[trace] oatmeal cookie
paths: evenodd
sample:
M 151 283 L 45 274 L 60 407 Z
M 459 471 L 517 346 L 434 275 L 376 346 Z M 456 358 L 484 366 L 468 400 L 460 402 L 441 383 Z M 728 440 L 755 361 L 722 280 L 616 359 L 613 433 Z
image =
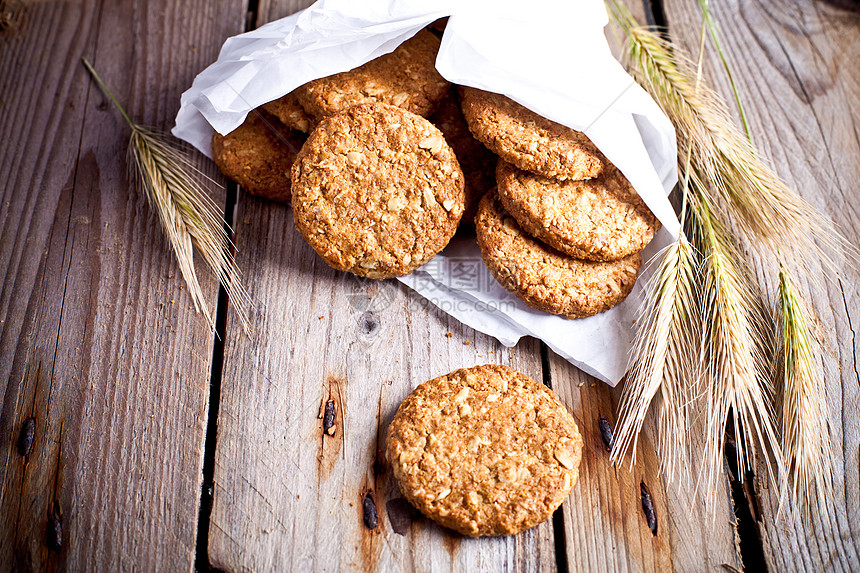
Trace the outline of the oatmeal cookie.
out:
M 476 218 L 477 239 L 484 263 L 499 283 L 532 307 L 549 313 L 575 318 L 590 316 L 609 309 L 624 300 L 635 284 L 642 257 L 637 253 L 613 262 L 597 262 L 575 259 L 540 242 L 525 233 L 513 217 L 505 211 L 495 191 L 487 194 L 481 201 Z
M 597 261 L 617 260 L 642 250 L 653 238 L 660 224 L 621 172 L 607 161 L 602 174 L 598 178 L 581 181 L 558 181 L 523 171 L 504 161 L 499 161 L 497 172 L 498 192 L 502 204 L 528 234 L 575 258 Z
M 470 536 L 510 535 L 528 529 L 548 519 L 567 496 L 577 481 L 583 442 L 573 417 L 549 388 L 506 366 L 485 365 L 456 371 L 421 384 L 401 404 L 388 430 L 385 446 L 386 456 L 404 496 L 423 513 L 440 524 Z
M 311 135 L 300 152 L 293 168 L 293 206 L 296 227 L 315 250 L 333 268 L 372 278 L 384 278 L 404 275 L 427 262 L 447 244 L 455 232 L 464 209 L 463 175 L 453 152 L 438 129 L 425 119 L 401 108 L 381 103 L 357 105 L 340 114 L 323 120 Z
M 276 201 L 289 202 L 291 197 L 291 167 L 298 151 L 304 142 L 305 136 L 282 125 L 277 119 L 266 113 L 259 110 L 251 110 L 244 123 L 226 136 L 216 132 L 213 136 L 212 143 L 213 159 L 223 174 L 237 183 L 249 193 Z
M 519 168 L 552 178 L 563 180 L 569 179 L 578 180 L 597 177 L 603 169 L 604 158 L 595 145 L 582 133 L 546 119 L 502 95 L 462 86 L 461 91 L 463 112 L 470 129 L 476 138 L 501 157 Z
M 469 130 L 461 111 L 456 88 L 452 88 L 429 119 L 439 128 L 454 151 L 465 177 L 465 211 L 460 225 L 473 226 L 478 204 L 482 196 L 495 185 L 495 172 L 496 156 L 481 143 L 474 138 Z
M 295 90 L 277 99 L 267 103 L 262 106 L 264 110 L 278 118 L 287 127 L 307 133 L 311 131 L 316 124 L 313 120 L 305 111 L 298 102 L 295 92 Z
M 361 103 L 382 102 L 398 106 L 422 116 L 428 116 L 435 106 L 446 94 L 450 85 L 435 69 L 435 59 L 441 41 L 428 30 L 423 30 L 393 51 L 352 70 L 311 81 L 295 90 L 297 99 L 306 112 L 319 120 Z

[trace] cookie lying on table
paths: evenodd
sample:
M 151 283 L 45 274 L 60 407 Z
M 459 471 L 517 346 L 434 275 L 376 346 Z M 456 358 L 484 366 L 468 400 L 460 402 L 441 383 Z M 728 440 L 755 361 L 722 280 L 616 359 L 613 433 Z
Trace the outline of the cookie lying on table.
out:
M 402 493 L 417 509 L 438 523 L 470 536 L 511 535 L 530 528 L 548 519 L 567 496 L 577 481 L 582 449 L 582 439 L 572 416 L 549 388 L 506 366 L 486 365 L 456 371 L 421 384 L 401 404 L 388 429 L 385 445 L 386 457 Z

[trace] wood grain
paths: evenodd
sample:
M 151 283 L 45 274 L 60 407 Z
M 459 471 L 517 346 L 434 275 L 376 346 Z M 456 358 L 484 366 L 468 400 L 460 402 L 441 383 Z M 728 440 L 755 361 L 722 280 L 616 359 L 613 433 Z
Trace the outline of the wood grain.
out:
M 0 176 L 3 180 L 0 215 L 0 383 L 0 516 L 0 570 L 45 570 L 192 569 L 213 334 L 195 313 L 163 235 L 143 197 L 128 187 L 124 154 L 129 132 L 80 65 L 82 55 L 90 58 L 137 120 L 164 130 L 171 125 L 181 91 L 191 82 L 194 72 L 215 56 L 223 39 L 243 24 L 239 4 L 148 2 L 107 3 L 88 0 L 77 2 L 24 2 L 19 25 L 0 34 Z M 29 417 L 36 421 L 32 451 L 22 458 L 17 445 L 20 429 Z M 204 290 L 214 304 L 217 284 L 204 274 Z
M 551 524 L 546 523 L 521 537 L 478 541 L 463 539 L 422 519 L 413 523 L 380 455 L 385 428 L 401 400 L 420 382 L 459 367 L 488 362 L 504 362 L 541 379 L 539 346 L 531 340 L 511 351 L 463 326 L 422 301 L 398 282 L 365 280 L 329 269 L 294 230 L 290 208 L 243 196 L 239 204 L 237 243 L 252 293 L 259 306 L 253 315 L 254 341 L 245 338 L 232 318 L 228 325 L 215 464 L 215 488 L 208 556 L 215 567 L 231 570 L 499 570 L 515 564 L 535 571 L 555 568 Z M 377 528 L 368 528 L 362 505 L 370 494 L 378 519 Z M 329 436 L 322 423 L 328 401 L 335 413 Z
M 854 246 L 860 243 L 860 212 L 856 182 L 860 174 L 860 125 L 856 111 L 860 102 L 860 15 L 854 10 L 839 9 L 839 3 L 784 1 L 710 4 L 721 29 L 722 44 L 737 82 L 755 143 L 772 161 L 778 173 L 800 194 L 831 218 Z M 827 374 L 831 431 L 836 458 L 833 470 L 835 491 L 833 499 L 821 504 L 808 521 L 793 506 L 787 515 L 778 516 L 779 496 L 767 482 L 759 478 L 754 481 L 753 511 L 762 537 L 766 562 L 773 570 L 808 570 L 853 571 L 860 569 L 860 445 L 860 379 L 857 366 L 858 342 L 857 331 L 860 324 L 860 275 L 856 266 L 843 262 L 842 280 L 804 285 L 814 292 L 814 301 L 827 337 L 828 348 L 821 360 Z M 701 16 L 695 3 L 667 0 L 664 5 L 671 35 L 690 51 L 698 47 Z M 707 79 L 733 104 L 731 89 L 713 50 L 709 51 L 706 63 Z M 773 293 L 773 271 L 764 269 Z M 762 466 L 756 475 L 765 475 Z

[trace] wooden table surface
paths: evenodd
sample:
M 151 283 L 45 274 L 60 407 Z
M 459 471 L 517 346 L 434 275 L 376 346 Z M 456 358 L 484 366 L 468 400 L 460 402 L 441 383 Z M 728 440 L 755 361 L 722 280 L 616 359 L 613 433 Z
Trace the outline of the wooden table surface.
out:
M 779 517 L 777 494 L 756 476 L 741 487 L 727 478 L 706 509 L 704 493 L 687 485 L 665 484 L 655 458 L 653 426 L 648 426 L 633 469 L 610 467 L 598 423 L 613 423 L 619 393 L 582 373 L 531 338 L 509 349 L 434 309 L 396 281 L 366 281 L 329 270 L 293 229 L 289 207 L 252 198 L 224 181 L 209 161 L 198 155 L 197 165 L 227 188 L 216 197 L 234 222 L 239 262 L 256 305 L 252 313 L 253 338 L 244 337 L 234 315 L 221 300 L 217 338 L 194 310 L 164 236 L 144 198 L 129 186 L 124 155 L 129 132 L 79 64 L 88 56 L 137 121 L 165 130 L 171 128 L 181 93 L 216 56 L 225 38 L 296 11 L 307 3 L 294 0 L 0 0 L 0 304 L 0 570 L 49 570 L 402 571 L 679 571 L 792 570 L 860 571 L 860 383 L 857 360 L 860 319 L 860 273 L 847 267 L 840 282 L 824 283 L 819 307 L 826 332 L 830 420 L 836 458 L 834 499 L 806 520 L 793 510 Z M 516 537 L 465 539 L 418 517 L 404 504 L 380 455 L 381 437 L 397 405 L 417 383 L 453 369 L 488 362 L 506 363 L 553 387 L 575 415 L 586 441 L 580 481 L 554 519 Z M 744 101 L 755 141 L 793 188 L 827 214 L 856 245 L 860 240 L 860 6 L 856 0 L 735 0 L 711 2 Z M 673 38 L 695 54 L 701 27 L 695 0 L 663 0 L 647 13 L 641 0 L 627 0 L 636 15 L 664 24 Z M 704 70 L 723 95 L 730 89 L 711 49 Z M 31 417 L 36 427 L 32 453 L 18 453 L 18 434 Z M 649 529 L 640 501 L 643 486 L 653 499 L 657 528 Z M 336 412 L 333 435 L 323 433 L 321 414 L 329 402 Z M 204 272 L 203 287 L 212 306 L 219 300 L 218 284 Z

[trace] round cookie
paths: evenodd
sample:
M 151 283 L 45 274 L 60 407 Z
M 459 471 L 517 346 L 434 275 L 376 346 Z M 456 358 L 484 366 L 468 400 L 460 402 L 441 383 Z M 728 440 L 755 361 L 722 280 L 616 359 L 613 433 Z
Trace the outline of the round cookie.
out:
M 490 192 L 481 201 L 476 218 L 477 239 L 484 263 L 499 283 L 532 307 L 553 314 L 574 318 L 590 316 L 609 309 L 624 300 L 635 284 L 642 257 L 637 253 L 613 262 L 596 262 L 574 259 L 528 236 L 504 209 L 495 192 Z
M 502 204 L 528 234 L 575 258 L 597 261 L 616 260 L 640 251 L 652 240 L 660 224 L 621 172 L 607 160 L 602 174 L 594 179 L 579 181 L 558 181 L 523 171 L 500 159 L 497 170 L 498 193 Z
M 427 262 L 447 244 L 456 230 L 464 209 L 463 176 L 455 156 L 438 129 L 425 119 L 398 107 L 377 103 L 359 105 L 321 122 L 302 148 L 293 167 L 293 206 L 296 227 L 315 250 L 333 268 L 372 278 L 385 278 L 404 275 Z
M 314 80 L 298 88 L 295 92 L 297 99 L 306 112 L 319 120 L 345 110 L 354 105 L 363 103 L 382 102 L 398 106 L 422 116 L 428 116 L 435 106 L 446 94 L 450 85 L 435 69 L 435 59 L 440 43 L 440 39 L 427 30 L 422 30 L 390 53 L 377 58 L 353 70 Z
M 305 139 L 304 135 L 283 126 L 277 119 L 259 110 L 252 110 L 242 125 L 226 135 L 215 133 L 212 140 L 213 159 L 223 174 L 240 185 L 243 189 L 252 194 L 276 201 L 289 202 L 291 197 L 291 168 L 294 160 Z
M 596 177 L 601 173 L 605 159 L 594 144 L 582 133 L 547 119 L 518 104 L 505 96 L 464 86 L 461 90 L 461 99 L 463 112 L 470 129 L 477 139 L 505 160 L 522 169 L 560 180 L 572 179 L 579 180 Z
M 548 519 L 567 496 L 577 481 L 583 442 L 573 417 L 549 388 L 506 366 L 485 365 L 455 371 L 419 385 L 400 405 L 388 429 L 385 446 L 386 456 L 402 493 L 417 509 L 440 524 L 470 536 L 509 535 L 528 529 Z
M 263 105 L 262 108 L 279 119 L 284 126 L 307 133 L 311 131 L 315 124 L 313 120 L 300 105 L 294 91 Z
M 452 88 L 429 119 L 435 125 L 441 130 L 447 142 L 455 152 L 465 178 L 465 211 L 460 225 L 473 226 L 478 204 L 482 196 L 496 184 L 495 170 L 496 156 L 481 143 L 474 138 L 469 130 L 461 111 L 456 89 Z

